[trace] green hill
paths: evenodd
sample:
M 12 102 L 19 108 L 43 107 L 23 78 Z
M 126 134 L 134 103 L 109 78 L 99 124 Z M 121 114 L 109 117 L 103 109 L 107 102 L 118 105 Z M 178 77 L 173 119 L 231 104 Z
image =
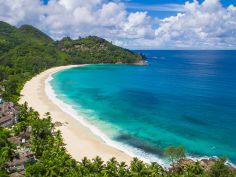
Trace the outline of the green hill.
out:
M 58 65 L 75 63 L 73 64 L 86 63 L 135 63 L 142 62 L 143 58 L 141 55 L 133 53 L 133 52 L 114 45 L 104 39 L 94 36 L 90 36 L 85 38 L 81 38 L 77 40 L 73 40 L 67 37 L 59 41 L 54 41 L 47 35 L 41 31 L 34 27 L 30 25 L 22 25 L 19 29 L 4 22 L 0 22 L 0 63 L 5 65 L 11 63 L 13 58 L 15 59 L 20 56 L 24 56 L 28 60 L 34 60 L 39 58 L 42 57 L 50 58 L 49 65 L 50 66 L 53 64 Z M 68 60 L 62 63 L 61 58 L 65 59 L 65 56 Z M 50 60 L 55 60 L 54 63 Z M 64 54 L 64 57 L 60 56 Z M 39 60 L 43 60 L 42 58 Z
M 0 56 L 4 53 L 9 51 L 9 50 L 13 48 L 18 44 L 19 44 L 18 38 L 16 34 L 17 32 L 17 28 L 14 27 L 4 22 L 0 21 Z
M 24 83 L 33 76 L 51 67 L 56 66 L 72 64 L 89 63 L 139 63 L 144 61 L 142 56 L 125 49 L 118 47 L 103 39 L 95 36 L 91 36 L 77 40 L 73 40 L 69 38 L 64 38 L 59 41 L 55 41 L 38 29 L 30 25 L 23 25 L 19 29 L 4 22 L 0 21 L 0 95 L 6 99 L 16 102 L 19 97 L 20 91 Z
M 73 61 L 78 61 L 82 63 L 137 63 L 143 60 L 142 56 L 138 54 L 136 54 L 129 50 L 116 46 L 109 42 L 104 39 L 100 38 L 96 36 L 90 36 L 85 38 L 81 38 L 77 40 L 73 40 L 67 37 L 68 38 L 64 38 L 60 41 L 57 41 L 56 43 L 59 49 L 70 55 Z
M 19 31 L 23 36 L 23 34 L 27 37 L 25 38 L 29 38 L 33 39 L 38 40 L 45 43 L 52 42 L 53 42 L 53 39 L 52 39 L 47 35 L 36 28 L 30 25 L 23 25 L 18 29 Z
M 37 29 L 29 25 L 24 25 L 18 29 L 7 24 L 3 22 L 0 25 L 0 40 L 1 38 L 0 49 L 1 54 L 0 57 L 0 65 L 14 69 L 14 73 L 26 73 L 30 76 L 40 72 L 43 70 L 53 66 L 61 65 L 70 63 L 70 57 L 65 53 L 57 49 L 55 45 L 53 40 L 45 34 Z

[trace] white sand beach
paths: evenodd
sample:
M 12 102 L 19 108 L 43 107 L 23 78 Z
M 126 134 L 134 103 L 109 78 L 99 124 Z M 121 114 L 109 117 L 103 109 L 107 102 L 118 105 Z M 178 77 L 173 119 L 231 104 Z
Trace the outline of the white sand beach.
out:
M 93 158 L 99 156 L 106 161 L 115 156 L 119 161 L 124 161 L 128 163 L 131 161 L 132 157 L 121 151 L 117 149 L 106 144 L 101 138 L 97 136 L 86 127 L 82 125 L 79 121 L 75 119 L 70 115 L 65 112 L 49 99 L 45 91 L 45 81 L 49 78 L 51 74 L 66 69 L 74 67 L 83 66 L 81 65 L 71 65 L 65 66 L 55 67 L 47 70 L 39 74 L 26 83 L 21 93 L 22 95 L 19 103 L 28 102 L 28 105 L 38 112 L 42 116 L 47 112 L 51 113 L 53 123 L 54 122 L 58 121 L 64 124 L 57 128 L 62 132 L 62 136 L 68 152 L 75 160 L 80 161 L 84 157 Z

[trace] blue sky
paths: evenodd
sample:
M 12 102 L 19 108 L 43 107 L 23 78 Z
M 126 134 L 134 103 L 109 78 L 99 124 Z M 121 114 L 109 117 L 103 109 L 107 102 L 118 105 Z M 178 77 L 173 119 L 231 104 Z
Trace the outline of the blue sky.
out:
M 23 24 L 30 24 L 35 26 L 49 35 L 56 40 L 66 36 L 76 39 L 80 36 L 96 35 L 104 38 L 112 42 L 117 45 L 131 49 L 236 49 L 236 0 L 189 0 L 188 2 L 184 0 L 90 0 L 23 0 L 19 1 L 5 0 L 0 0 L 0 19 L 14 25 L 19 26 Z
M 127 3 L 134 4 L 147 5 L 152 5 L 169 4 L 183 4 L 187 1 L 185 0 L 122 0 L 122 2 Z M 225 6 L 225 7 L 231 5 L 229 4 L 234 4 L 235 6 L 236 2 L 236 1 L 232 0 L 221 0 L 222 5 Z M 41 1 L 45 3 L 43 4 L 47 4 L 48 2 L 48 0 L 43 0 Z M 202 1 L 204 0 L 199 0 L 200 3 L 204 2 Z M 191 2 L 193 1 L 191 0 L 187 0 Z
M 134 12 L 139 10 L 143 10 L 148 11 L 149 15 L 153 17 L 157 17 L 156 16 L 161 18 L 176 14 L 178 12 L 174 11 L 167 11 L 169 10 L 163 11 L 147 10 L 150 5 L 151 6 L 155 6 L 173 4 L 177 4 L 182 5 L 187 1 L 193 2 L 191 1 L 193 0 L 122 0 L 120 1 L 126 4 L 127 4 L 127 10 L 130 12 Z M 232 4 L 236 5 L 236 1 L 234 0 L 221 0 L 221 4 L 225 7 L 230 6 L 228 5 Z M 43 3 L 46 4 L 48 3 L 48 0 L 42 0 Z M 199 0 L 200 4 L 201 3 L 205 0 Z M 135 6 L 133 7 L 131 6 Z M 146 6 L 147 8 L 145 8 Z M 135 7 L 136 6 L 136 9 Z
M 139 10 L 147 10 L 150 16 L 155 17 L 163 18 L 166 17 L 173 15 L 174 15 L 178 12 L 176 11 L 170 11 L 166 10 L 160 11 L 156 11 L 151 9 L 150 6 L 155 7 L 166 5 L 176 4 L 183 5 L 187 0 L 126 0 L 128 1 L 123 0 L 124 3 L 127 4 L 127 10 L 131 12 L 133 12 Z M 221 4 L 225 7 L 229 6 L 231 4 L 236 4 L 236 0 L 221 0 Z M 199 0 L 200 3 L 204 2 L 202 1 L 204 0 Z M 188 0 L 188 1 L 192 2 L 192 0 Z M 46 3 L 47 0 L 45 0 Z M 135 6 L 133 7 L 131 6 Z M 136 6 L 136 9 L 135 7 Z

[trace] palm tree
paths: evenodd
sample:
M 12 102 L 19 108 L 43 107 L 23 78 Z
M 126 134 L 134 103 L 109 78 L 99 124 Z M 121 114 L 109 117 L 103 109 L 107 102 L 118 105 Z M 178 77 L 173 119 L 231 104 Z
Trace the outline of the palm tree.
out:
M 167 174 L 167 173 L 164 168 L 155 162 L 152 162 L 148 167 L 149 171 L 150 169 L 151 176 L 155 177 L 160 176 L 166 176 Z
M 128 167 L 125 162 L 122 162 L 118 164 L 118 177 L 130 176 L 128 175 L 130 175 L 129 172 Z
M 57 146 L 58 147 L 63 145 L 63 140 L 62 139 L 61 132 L 59 129 L 56 133 L 55 138 L 55 146 Z
M 118 168 L 118 164 L 119 164 L 115 157 L 112 157 L 109 161 L 108 160 L 104 171 L 102 172 L 107 176 L 118 176 L 118 172 L 117 174 Z
M 185 171 L 188 173 L 188 176 L 195 175 L 203 175 L 204 171 L 199 162 L 196 162 L 196 163 L 189 166 L 187 168 Z
M 144 161 L 141 161 L 136 158 L 135 157 L 131 163 L 130 169 L 131 173 L 132 176 L 143 177 L 141 176 L 146 176 L 148 174 L 148 170 L 146 166 L 147 165 L 142 162 Z
M 102 161 L 102 159 L 98 156 L 96 156 L 93 160 L 92 158 L 93 169 L 94 167 L 93 171 L 96 173 L 101 173 L 102 171 L 103 169 L 104 171 L 105 164 L 104 166 L 104 161 Z

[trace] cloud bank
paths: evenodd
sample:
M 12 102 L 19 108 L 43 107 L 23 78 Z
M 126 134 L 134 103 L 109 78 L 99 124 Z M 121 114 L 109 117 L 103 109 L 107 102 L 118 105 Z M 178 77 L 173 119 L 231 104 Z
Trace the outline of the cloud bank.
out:
M 236 6 L 231 5 L 227 7 L 223 7 L 219 0 L 206 0 L 201 4 L 196 0 L 192 2 L 186 2 L 182 7 L 182 12 L 172 16 L 162 19 L 149 15 L 147 11 L 128 12 L 125 4 L 119 1 L 110 2 L 105 0 L 50 0 L 47 5 L 43 4 L 40 0 L 0 0 L 0 19 L 14 25 L 31 24 L 41 29 L 55 39 L 59 39 L 65 36 L 69 36 L 73 38 L 78 38 L 79 36 L 96 35 L 107 39 L 118 45 L 132 49 L 210 49 L 236 49 Z

